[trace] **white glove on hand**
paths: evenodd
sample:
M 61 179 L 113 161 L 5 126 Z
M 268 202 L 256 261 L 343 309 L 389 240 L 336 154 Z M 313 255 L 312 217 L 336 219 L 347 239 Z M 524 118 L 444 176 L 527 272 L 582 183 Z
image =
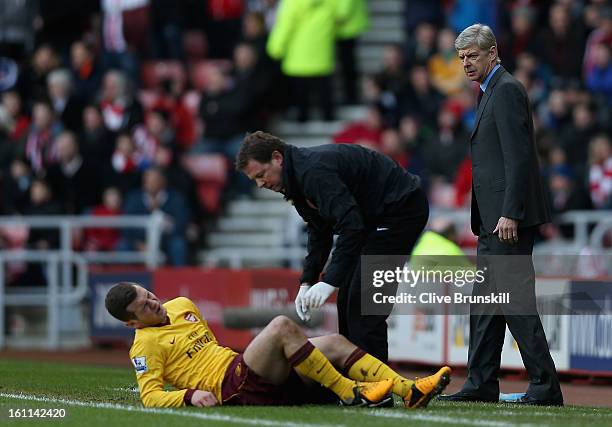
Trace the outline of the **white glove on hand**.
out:
M 305 301 L 305 296 L 307 292 L 311 285 L 303 284 L 300 288 L 295 300 L 296 313 L 301 320 L 305 322 L 309 321 L 311 317 L 309 313 L 309 308 Z
M 304 298 L 306 305 L 308 309 L 317 309 L 321 307 L 326 301 L 337 289 L 337 288 L 324 282 L 319 282 L 309 288 Z

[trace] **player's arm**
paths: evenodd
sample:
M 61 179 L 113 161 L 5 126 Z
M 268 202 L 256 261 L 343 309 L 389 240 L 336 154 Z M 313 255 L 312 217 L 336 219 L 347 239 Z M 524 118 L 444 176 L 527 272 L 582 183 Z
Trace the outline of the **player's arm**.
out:
M 144 339 L 135 342 L 130 352 L 130 357 L 136 371 L 136 377 L 140 392 L 140 397 L 142 402 L 145 407 L 180 407 L 189 404 L 185 401 L 185 397 L 189 390 L 167 391 L 164 390 L 164 371 L 165 355 L 156 340 Z

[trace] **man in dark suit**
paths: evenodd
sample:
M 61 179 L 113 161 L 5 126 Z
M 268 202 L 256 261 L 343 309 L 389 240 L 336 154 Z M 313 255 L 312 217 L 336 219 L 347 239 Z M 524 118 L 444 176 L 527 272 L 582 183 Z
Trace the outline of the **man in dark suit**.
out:
M 556 371 L 535 304 L 535 276 L 531 257 L 537 225 L 550 221 L 550 215 L 540 180 L 534 137 L 533 124 L 529 101 L 523 86 L 501 66 L 494 34 L 487 25 L 474 24 L 463 31 L 456 39 L 455 46 L 469 80 L 480 83 L 479 103 L 471 143 L 473 178 L 471 220 L 472 231 L 478 236 L 478 268 L 486 271 L 486 283 L 474 286 L 473 295 L 485 295 L 491 292 L 509 292 L 511 303 L 485 307 L 481 304 L 470 304 L 470 335 L 468 359 L 468 377 L 461 391 L 451 395 L 440 396 L 441 400 L 464 401 L 498 401 L 499 391 L 498 375 L 506 324 L 515 339 L 530 378 L 530 383 L 526 393 L 517 403 L 553 405 L 563 405 L 563 399 Z

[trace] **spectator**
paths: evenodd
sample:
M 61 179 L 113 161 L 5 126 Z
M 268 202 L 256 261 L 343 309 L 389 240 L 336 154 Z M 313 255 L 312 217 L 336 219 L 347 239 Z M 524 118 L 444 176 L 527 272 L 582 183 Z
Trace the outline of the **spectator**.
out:
M 268 38 L 264 17 L 261 12 L 250 12 L 245 14 L 243 21 L 243 38 L 242 43 L 252 46 L 255 51 L 255 56 L 257 59 L 256 70 L 258 75 L 263 77 L 267 82 L 265 96 L 261 101 L 263 102 L 263 107 L 274 111 L 286 108 L 290 101 L 289 96 L 290 90 L 289 83 L 281 70 L 280 65 L 269 56 L 266 49 Z M 234 53 L 234 60 L 236 63 L 236 50 Z
M 406 66 L 411 67 L 415 65 L 426 65 L 430 58 L 435 54 L 436 48 L 437 29 L 432 23 L 425 21 L 418 24 L 417 25 L 413 36 L 409 37 L 408 39 L 405 58 Z
M 191 217 L 188 205 L 182 193 L 168 187 L 163 172 L 157 168 L 151 168 L 143 173 L 142 189 L 131 192 L 126 198 L 124 208 L 125 215 L 148 215 L 157 211 L 162 212 L 167 220 L 162 238 L 162 248 L 166 255 L 170 264 L 174 266 L 186 265 L 187 261 L 186 229 Z M 144 231 L 138 230 L 127 230 L 124 234 L 126 241 L 125 243 L 129 249 L 144 250 Z
M 83 104 L 87 104 L 94 101 L 94 95 L 99 87 L 101 78 L 99 65 L 96 60 L 93 53 L 87 43 L 81 40 L 77 40 L 72 45 L 70 51 L 70 69 L 73 85 L 72 92 L 79 101 Z
M 510 30 L 505 33 L 501 38 L 499 42 L 500 56 L 504 61 L 505 67 L 511 71 L 515 70 L 516 65 L 515 61 L 518 56 L 532 46 L 535 38 L 535 29 L 537 17 L 537 9 L 528 5 L 519 5 L 512 7 L 511 14 Z
M 57 136 L 54 144 L 58 162 L 49 167 L 47 173 L 47 179 L 55 197 L 62 207 L 62 211 L 68 214 L 82 214 L 85 209 L 93 207 L 99 202 L 101 194 L 101 178 L 96 164 L 91 164 L 81 156 L 75 134 L 69 131 L 65 131 Z
M 401 108 L 402 114 L 413 114 L 420 118 L 422 125 L 434 130 L 436 126 L 438 112 L 441 107 L 444 97 L 437 89 L 432 86 L 429 79 L 429 75 L 426 68 L 422 66 L 414 66 L 410 72 L 410 85 L 407 90 L 405 95 L 402 96 L 402 104 Z
M 584 102 L 574 105 L 572 112 L 572 122 L 564 127 L 559 138 L 558 144 L 566 153 L 572 168 L 579 180 L 586 178 L 586 168 L 588 157 L 588 143 L 599 131 L 599 126 L 595 119 L 593 105 Z
M 183 17 L 185 13 L 183 9 L 183 2 L 172 0 L 151 0 L 150 13 L 151 22 L 150 31 L 151 53 L 153 58 L 179 60 L 183 59 L 184 55 L 182 47 L 183 23 Z
M 469 136 L 467 132 L 463 127 L 460 118 L 461 113 L 456 106 L 451 103 L 447 102 L 438 115 L 438 128 L 437 132 L 434 136 L 424 147 L 424 156 L 432 179 L 440 178 L 447 183 L 453 182 L 459 166 L 468 154 L 469 146 Z
M 604 43 L 595 44 L 593 51 L 593 67 L 586 77 L 586 87 L 592 92 L 602 98 L 604 104 L 612 107 L 612 68 L 611 45 Z
M 17 144 L 25 135 L 28 130 L 30 123 L 30 119 L 22 111 L 22 105 L 21 98 L 18 92 L 14 91 L 7 91 L 2 94 L 0 108 L 0 170 L 6 169 L 11 162 L 15 154 Z
M 595 66 L 595 56 L 596 46 L 601 43 L 612 44 L 612 6 L 604 5 L 599 7 L 599 17 L 596 28 L 589 34 L 584 51 L 583 76 L 588 76 Z
M 145 123 L 142 125 L 137 125 L 134 129 L 132 137 L 135 148 L 135 157 L 136 163 L 140 169 L 145 169 L 152 165 L 157 151 L 161 145 L 175 148 L 174 132 L 169 125 L 170 116 L 168 112 L 162 109 L 156 109 L 148 112 L 145 116 Z
M 266 51 L 266 46 L 268 37 L 263 15 L 259 12 L 254 12 L 253 11 L 245 13 L 242 22 L 242 42 L 247 43 L 253 46 L 260 61 L 271 61 Z
M 398 97 L 393 93 L 384 89 L 381 81 L 375 75 L 368 75 L 363 79 L 362 86 L 362 92 L 365 104 L 377 104 L 382 112 L 385 122 L 390 123 L 396 123 L 399 112 Z
M 175 133 L 176 150 L 187 151 L 195 141 L 196 137 L 196 122 L 194 116 L 185 103 L 183 99 L 183 92 L 182 83 L 175 80 L 168 80 L 161 81 L 161 83 L 157 89 L 157 98 L 153 104 L 152 109 L 155 110 L 166 111 L 169 115 L 170 125 Z
M 17 158 L 12 161 L 8 174 L 3 182 L 4 198 L 3 214 L 8 215 L 23 215 L 27 210 L 30 204 L 30 189 L 33 179 L 31 171 L 27 163 L 21 159 Z
M 167 181 L 169 187 L 181 192 L 185 197 L 191 214 L 189 223 L 186 234 L 188 240 L 191 244 L 198 243 L 202 243 L 197 241 L 201 234 L 206 222 L 210 217 L 210 214 L 199 198 L 196 184 L 193 178 L 182 166 L 179 160 L 178 154 L 166 146 L 161 146 L 157 151 L 154 161 L 154 166 L 162 171 Z
M 375 78 L 377 82 L 381 87 L 383 91 L 391 93 L 397 98 L 405 91 L 409 83 L 407 78 L 404 58 L 404 54 L 400 46 L 395 44 L 391 44 L 384 47 L 382 61 L 382 69 L 376 74 Z
M 599 134 L 590 141 L 589 148 L 589 180 L 590 194 L 593 204 L 596 209 L 612 209 L 612 144 L 608 135 L 604 134 Z
M 243 125 L 245 129 L 256 129 L 265 127 L 268 113 L 270 108 L 275 106 L 267 100 L 267 94 L 271 92 L 275 83 L 274 78 L 274 74 L 268 74 L 264 68 L 258 67 L 258 59 L 256 51 L 252 45 L 245 43 L 239 43 L 234 50 L 234 83 L 235 91 L 243 94 L 246 103 L 244 112 L 242 113 L 243 119 Z
M 356 43 L 360 35 L 368 29 L 369 23 L 367 0 L 343 0 L 339 1 L 341 10 L 340 15 L 341 24 L 337 30 L 337 41 L 336 46 L 338 54 L 338 59 L 340 63 L 343 86 L 343 98 L 342 100 L 344 104 L 356 104 L 358 99 L 357 92 L 358 86 L 357 84 L 358 72 L 355 54 Z
M 146 48 L 145 44 L 148 31 L 148 0 L 137 0 L 129 2 L 124 2 L 120 0 L 101 0 L 100 5 L 102 16 L 102 38 L 102 65 L 104 70 L 121 69 L 135 84 L 138 80 L 138 57 L 136 52 L 144 52 Z
M 40 178 L 33 180 L 30 187 L 30 202 L 24 214 L 28 216 L 41 216 L 58 215 L 62 213 L 60 208 L 53 198 L 52 192 L 47 182 Z M 28 233 L 27 248 L 33 250 L 44 251 L 54 249 L 58 249 L 60 240 L 58 227 L 51 227 L 47 228 L 31 228 Z M 42 263 L 30 262 L 17 282 L 18 286 L 46 286 L 46 278 L 43 272 L 43 267 Z
M 89 228 L 84 230 L 84 240 L 83 249 L 87 251 L 113 251 L 117 249 L 121 235 L 119 230 L 115 228 Z M 99 217 L 111 217 L 121 215 L 122 196 L 119 190 L 114 187 L 109 187 L 104 190 L 102 198 L 102 203 L 96 206 L 91 211 L 89 215 Z
M 324 120 L 334 120 L 334 111 L 332 77 L 335 66 L 334 48 L 335 44 L 335 35 L 338 16 L 337 5 L 337 0 L 322 0 L 314 3 L 309 0 L 280 0 L 276 22 L 271 32 L 267 47 L 269 53 L 272 58 L 281 61 L 283 74 L 291 78 L 294 89 L 294 98 L 298 111 L 298 121 L 303 122 L 308 120 L 311 93 L 318 94 L 319 106 Z
M 243 132 L 247 130 L 244 126 L 244 116 L 246 111 L 250 111 L 249 105 L 252 101 L 248 94 L 237 90 L 232 86 L 229 78 L 221 69 L 215 67 L 208 69 L 207 85 L 202 97 L 199 108 L 199 116 L 203 123 L 204 131 L 203 139 L 192 148 L 196 152 L 220 153 L 225 155 L 229 161 L 233 161 L 241 143 Z
M 585 38 L 584 29 L 579 21 L 573 19 L 567 6 L 561 3 L 557 3 L 552 5 L 549 11 L 548 26 L 540 31 L 536 39 L 536 49 L 539 55 L 540 60 L 550 66 L 553 75 L 561 78 L 565 80 L 573 78 L 580 78 L 585 42 Z
M 139 165 L 135 147 L 131 134 L 127 133 L 120 133 L 117 137 L 115 143 L 115 150 L 108 168 L 109 173 L 105 174 L 106 178 L 106 186 L 115 186 L 119 188 L 123 195 L 131 191 L 139 187 L 141 180 L 141 174 L 145 167 L 144 165 Z
M 370 104 L 367 109 L 363 120 L 351 123 L 333 136 L 333 143 L 340 143 L 357 144 L 378 151 L 381 149 L 382 135 L 384 127 L 384 123 L 381 110 L 376 104 Z
M 421 179 L 421 186 L 426 192 L 428 187 L 428 173 L 422 153 L 422 149 L 426 145 L 426 141 L 431 135 L 427 135 L 428 129 L 420 126 L 419 121 L 416 116 L 408 114 L 400 118 L 399 129 L 401 143 L 408 156 L 408 165 L 405 170 L 415 175 L 418 175 Z
M 81 121 L 82 111 L 84 106 L 78 98 L 72 94 L 72 84 L 70 72 L 65 69 L 56 69 L 49 73 L 47 79 L 48 96 L 53 107 L 55 115 L 61 122 L 64 128 L 77 132 L 82 128 L 82 119 Z
M 87 105 L 82 112 L 82 119 L 83 127 L 79 137 L 81 144 L 81 152 L 87 161 L 96 161 L 105 164 L 110 163 L 111 157 L 115 147 L 112 135 L 105 127 L 100 109 L 95 105 Z
M 431 85 L 447 97 L 458 93 L 466 84 L 461 62 L 457 56 L 454 46 L 455 34 L 452 29 L 444 28 L 438 34 L 438 39 L 437 44 L 438 48 L 438 52 L 429 59 L 427 66 L 431 79 Z
M 571 115 L 570 113 L 571 107 L 567 100 L 566 92 L 559 88 L 558 88 L 551 91 L 545 103 L 542 103 L 538 110 L 538 114 L 542 125 L 557 135 L 571 122 Z
M 141 106 L 138 101 L 134 99 L 133 94 L 126 76 L 123 72 L 115 70 L 111 70 L 104 75 L 99 98 L 99 104 L 104 122 L 106 128 L 113 132 L 117 132 L 125 130 L 129 130 L 136 124 L 141 122 L 143 114 Z
M 559 165 L 551 168 L 547 178 L 547 184 L 553 216 L 557 216 L 568 211 L 592 209 L 592 204 L 588 193 L 581 184 L 576 182 L 572 173 L 569 167 L 565 165 Z M 558 227 L 558 230 L 563 237 L 570 238 L 574 236 L 574 226 L 571 224 L 564 224 Z
M 218 0 L 216 1 L 207 1 L 206 28 L 206 32 L 209 44 L 209 56 L 212 58 L 231 58 L 232 52 L 240 37 L 241 21 L 244 11 L 243 0 Z
M 381 138 L 380 151 L 392 159 L 403 168 L 407 170 L 409 158 L 404 146 L 402 145 L 402 141 L 398 130 L 394 128 L 388 128 L 383 131 Z
M 19 73 L 18 88 L 23 99 L 30 101 L 36 99 L 40 99 L 45 97 L 47 93 L 47 75 L 54 69 L 59 67 L 60 62 L 57 54 L 51 46 L 44 44 L 38 47 L 33 53 L 31 61 L 29 65 L 25 67 L 23 71 Z
M 546 82 L 550 80 L 550 76 L 542 70 L 538 60 L 531 52 L 524 52 L 519 55 L 516 60 L 516 69 L 514 73 L 515 77 L 523 84 L 527 93 L 532 106 L 537 106 L 546 101 L 548 94 L 546 86 Z
M 53 145 L 55 138 L 62 130 L 62 125 L 56 118 L 51 105 L 46 101 L 35 101 L 33 111 L 32 122 L 28 130 L 26 138 L 21 142 L 19 151 L 30 164 L 35 175 L 43 172 L 47 166 L 56 161 L 56 154 Z
M 30 216 L 53 215 L 58 215 L 62 213 L 60 206 L 55 201 L 50 187 L 46 181 L 37 177 L 33 181 L 30 187 L 30 204 L 24 214 Z M 59 246 L 59 232 L 57 228 L 34 228 L 30 229 L 28 240 L 28 249 L 41 250 L 57 249 Z

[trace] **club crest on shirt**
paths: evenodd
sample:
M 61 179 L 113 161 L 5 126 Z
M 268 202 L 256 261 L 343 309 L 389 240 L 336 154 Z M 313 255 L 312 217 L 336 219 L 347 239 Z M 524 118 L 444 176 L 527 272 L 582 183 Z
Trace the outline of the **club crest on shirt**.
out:
M 141 357 L 136 357 L 132 359 L 132 362 L 135 368 L 137 374 L 141 374 L 147 372 L 148 369 L 145 356 L 139 356 Z
M 184 319 L 188 321 L 196 323 L 197 321 L 198 323 L 198 319 L 193 313 L 189 312 L 184 315 Z

